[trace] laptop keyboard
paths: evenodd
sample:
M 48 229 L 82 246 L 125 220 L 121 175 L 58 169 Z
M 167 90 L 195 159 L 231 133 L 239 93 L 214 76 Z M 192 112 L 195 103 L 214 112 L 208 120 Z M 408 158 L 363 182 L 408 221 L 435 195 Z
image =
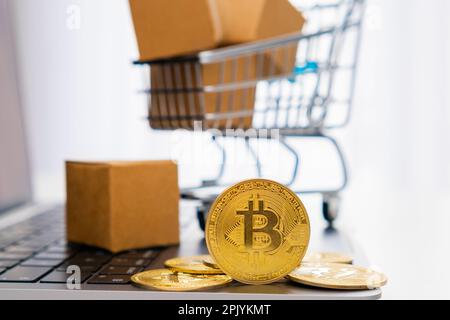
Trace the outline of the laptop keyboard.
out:
M 65 239 L 65 231 L 64 216 L 61 209 L 56 209 L 38 215 L 7 228 L 0 230 L 0 282 L 16 283 L 65 283 L 70 275 L 66 273 L 67 267 L 71 265 L 79 265 L 81 272 L 81 283 L 96 284 L 116 284 L 120 285 L 129 283 L 132 275 L 146 269 L 157 256 L 159 249 L 132 250 L 115 254 L 94 248 L 67 243 Z

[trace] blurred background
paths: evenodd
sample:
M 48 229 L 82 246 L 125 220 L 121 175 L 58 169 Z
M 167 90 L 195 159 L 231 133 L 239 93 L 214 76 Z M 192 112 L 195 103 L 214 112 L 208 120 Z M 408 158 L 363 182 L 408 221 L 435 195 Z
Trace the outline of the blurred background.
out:
M 355 107 L 350 127 L 329 133 L 341 142 L 350 168 L 350 184 L 344 195 L 338 225 L 349 233 L 365 251 L 372 264 L 390 277 L 390 283 L 384 290 L 384 298 L 450 298 L 450 276 L 447 270 L 450 260 L 450 93 L 448 89 L 450 74 L 450 2 L 446 0 L 368 0 L 356 89 Z M 165 159 L 173 157 L 173 134 L 150 131 L 147 121 L 147 98 L 137 92 L 146 86 L 145 72 L 131 63 L 139 57 L 127 0 L 15 0 L 10 2 L 14 25 L 19 73 L 19 84 L 25 109 L 32 169 L 35 175 L 33 189 L 37 200 L 58 201 L 64 200 L 64 159 Z M 299 141 L 298 147 L 302 154 L 309 154 L 306 163 L 316 170 L 306 170 L 299 184 L 334 183 L 330 177 L 333 167 L 328 160 L 326 146 Z M 180 182 L 182 186 L 194 184 L 210 169 L 199 163 L 180 166 Z M 320 215 L 319 200 L 313 196 L 304 196 L 310 215 Z M 285 178 L 284 166 L 277 166 L 272 175 Z

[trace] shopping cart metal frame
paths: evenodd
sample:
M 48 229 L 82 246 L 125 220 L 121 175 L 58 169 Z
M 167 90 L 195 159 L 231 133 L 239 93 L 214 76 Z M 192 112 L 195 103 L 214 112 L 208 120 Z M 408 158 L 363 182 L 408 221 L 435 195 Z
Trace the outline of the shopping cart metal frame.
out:
M 159 108 L 165 115 L 159 113 L 158 121 L 167 120 L 169 124 L 164 127 L 158 127 L 159 130 L 172 130 L 180 128 L 193 129 L 182 124 L 186 121 L 210 121 L 217 124 L 221 120 L 227 120 L 225 127 L 213 126 L 216 134 L 212 134 L 211 138 L 221 155 L 222 159 L 217 175 L 211 179 L 204 180 L 200 186 L 182 190 L 182 197 L 186 199 L 201 200 L 198 215 L 202 228 L 210 206 L 217 194 L 206 196 L 199 196 L 198 191 L 202 189 L 221 186 L 227 162 L 227 152 L 220 142 L 227 129 L 237 129 L 231 120 L 252 115 L 254 129 L 279 129 L 279 141 L 292 156 L 294 160 L 291 179 L 284 183 L 289 186 L 295 182 L 299 173 L 300 157 L 296 150 L 286 141 L 290 138 L 312 138 L 325 140 L 334 147 L 342 169 L 342 183 L 333 189 L 295 190 L 299 193 L 320 193 L 323 197 L 322 215 L 331 225 L 337 217 L 340 203 L 340 192 L 348 185 L 348 171 L 344 155 L 339 144 L 331 135 L 327 134 L 329 130 L 345 127 L 350 121 L 355 87 L 355 83 L 365 6 L 365 0 L 337 0 L 333 2 L 318 4 L 302 10 L 307 13 L 320 13 L 324 10 L 339 10 L 340 14 L 336 24 L 310 32 L 294 34 L 277 38 L 202 52 L 196 55 L 155 61 L 135 62 L 152 66 L 161 66 L 161 84 L 144 91 L 149 94 L 149 108 Z M 236 111 L 229 106 L 225 112 L 217 106 L 216 112 L 207 112 L 203 104 L 200 114 L 180 112 L 181 106 L 186 110 L 193 105 L 177 106 L 176 110 L 169 105 L 181 101 L 180 95 L 188 95 L 203 99 L 203 95 L 210 93 L 221 94 L 227 92 L 233 95 L 234 90 L 242 90 L 257 86 L 262 83 L 266 83 L 268 87 L 278 85 L 279 95 L 267 100 L 262 109 L 240 110 Z M 264 74 L 257 72 L 256 76 L 237 80 L 236 59 L 258 58 L 258 70 L 262 68 L 260 58 L 266 55 L 273 57 L 281 51 L 287 53 L 295 45 L 298 49 L 296 69 L 285 73 L 274 73 Z M 336 72 L 345 68 L 350 74 L 348 99 L 342 103 L 346 107 L 345 117 L 338 123 L 326 123 L 330 106 L 334 102 L 332 94 Z M 233 65 L 231 81 L 209 85 L 202 85 L 201 66 L 211 64 L 224 65 L 231 62 Z M 295 86 L 308 77 L 312 77 L 315 84 L 310 93 L 297 103 L 293 103 Z M 353 60 L 348 66 L 340 64 L 342 46 L 349 32 L 353 30 Z M 257 177 L 263 175 L 262 165 L 250 142 L 253 137 L 236 135 L 235 138 L 242 138 L 249 153 L 255 161 Z M 328 47 L 322 60 L 311 58 L 311 43 L 318 43 L 326 38 Z M 282 105 L 282 87 L 291 83 L 290 103 Z M 180 86 L 181 72 L 192 71 L 192 80 Z M 289 114 L 292 110 L 297 112 L 297 121 L 292 124 Z M 270 124 L 267 120 L 269 112 L 276 119 Z M 279 115 L 285 113 L 285 122 L 279 120 Z M 256 121 L 256 115 L 263 115 L 262 121 Z M 222 81 L 224 67 L 220 67 Z M 156 120 L 150 117 L 150 124 Z M 302 108 L 303 116 L 299 115 Z

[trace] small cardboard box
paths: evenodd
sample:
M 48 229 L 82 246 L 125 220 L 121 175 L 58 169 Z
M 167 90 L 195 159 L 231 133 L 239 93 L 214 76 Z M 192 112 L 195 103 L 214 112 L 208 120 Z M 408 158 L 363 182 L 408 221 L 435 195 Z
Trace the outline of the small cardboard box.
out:
M 163 89 L 169 91 L 158 93 L 153 93 L 151 97 L 150 122 L 152 128 L 160 129 L 169 128 L 193 128 L 194 121 L 203 121 L 203 128 L 242 128 L 246 129 L 251 127 L 253 117 L 252 113 L 255 103 L 256 86 L 249 86 L 245 88 L 227 90 L 219 92 L 202 92 L 203 87 L 255 79 L 256 65 L 256 58 L 238 58 L 235 63 L 228 61 L 222 66 L 218 63 L 201 65 L 197 65 L 197 71 L 194 63 L 188 65 L 187 69 L 182 66 L 170 64 L 156 65 L 151 65 L 151 89 Z M 213 120 L 205 118 L 206 114 L 224 115 L 228 113 L 235 113 L 242 111 L 248 112 L 248 114 L 231 118 L 217 119 Z M 172 93 L 170 89 L 179 90 Z
M 216 4 L 215 0 L 129 0 L 130 7 L 139 49 L 140 53 L 140 60 L 143 61 L 166 58 L 174 56 L 190 54 L 202 50 L 214 48 L 220 43 L 222 36 L 220 24 L 217 14 Z
M 179 201 L 179 193 L 177 177 L 177 166 L 171 161 L 119 162 L 72 162 L 68 161 L 66 167 L 67 202 L 66 206 L 67 228 L 67 239 L 72 242 L 104 248 L 112 252 L 145 247 L 170 245 L 179 243 L 179 223 L 178 219 Z

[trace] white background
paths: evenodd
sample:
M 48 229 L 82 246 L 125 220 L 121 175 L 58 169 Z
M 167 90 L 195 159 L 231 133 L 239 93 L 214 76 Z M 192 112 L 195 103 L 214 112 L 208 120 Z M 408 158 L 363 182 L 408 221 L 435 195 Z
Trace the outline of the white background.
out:
M 384 292 L 384 298 L 450 298 L 449 254 L 450 250 L 450 92 L 449 87 L 450 65 L 450 19 L 450 0 L 369 0 L 357 89 L 355 112 L 350 126 L 336 134 L 344 146 L 351 170 L 351 183 L 345 194 L 339 225 L 349 230 L 366 252 L 373 264 L 389 275 L 390 281 Z M 144 86 L 142 70 L 131 65 L 131 61 L 138 56 L 127 1 L 112 0 L 13 0 L 12 4 L 15 21 L 22 96 L 26 110 L 33 169 L 35 173 L 34 188 L 38 199 L 60 198 L 64 197 L 63 163 L 64 159 L 149 159 L 170 157 L 170 134 L 152 133 L 144 119 L 146 115 L 145 97 L 136 92 Z M 80 9 L 80 29 L 68 24 L 68 15 Z M 199 172 L 186 170 L 180 174 L 182 183 L 192 182 Z M 314 160 L 319 167 L 323 158 Z

